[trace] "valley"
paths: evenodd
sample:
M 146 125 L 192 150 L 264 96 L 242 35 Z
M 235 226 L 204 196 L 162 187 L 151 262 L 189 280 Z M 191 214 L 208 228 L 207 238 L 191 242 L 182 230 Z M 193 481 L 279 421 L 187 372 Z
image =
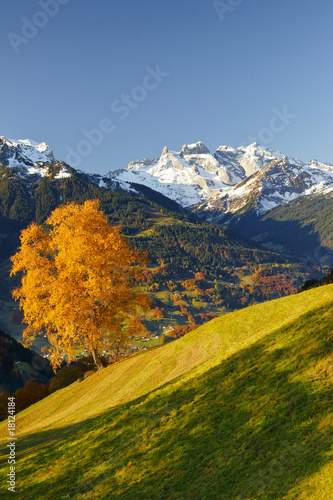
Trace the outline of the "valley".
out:
M 232 183 L 243 183 L 282 161 L 283 155 L 254 144 L 237 150 L 227 147 L 219 147 L 214 157 L 201 142 L 184 147 L 180 153 L 170 152 L 166 147 L 160 159 L 145 162 L 134 162 L 126 169 L 107 176 L 90 175 L 72 168 L 63 162 L 55 160 L 51 148 L 44 143 L 38 145 L 32 141 L 11 141 L 1 136 L 0 159 L 3 163 L 0 182 L 0 224 L 3 237 L 0 246 L 1 265 L 0 269 L 1 281 L 0 289 L 2 304 L 0 320 L 3 328 L 17 340 L 21 338 L 24 327 L 17 318 L 14 323 L 12 318 L 19 316 L 17 306 L 11 299 L 11 290 L 18 284 L 8 277 L 10 266 L 9 258 L 18 246 L 20 230 L 33 221 L 41 224 L 56 206 L 71 201 L 82 203 L 88 199 L 98 198 L 111 224 L 119 225 L 131 244 L 140 251 L 148 252 L 149 264 L 140 288 L 150 295 L 150 312 L 137 319 L 146 329 L 145 339 L 133 338 L 129 344 L 127 354 L 176 339 L 216 316 L 257 303 L 292 294 L 308 279 L 320 278 L 327 273 L 331 262 L 326 246 L 318 246 L 318 239 L 311 230 L 308 239 L 314 238 L 317 246 L 306 245 L 298 236 L 295 230 L 287 231 L 284 224 L 280 232 L 275 228 L 270 213 L 285 211 L 291 203 L 310 203 L 311 196 L 299 197 L 293 202 L 280 205 L 268 212 L 260 213 L 253 209 L 225 213 L 213 217 L 214 224 L 202 221 L 210 217 L 205 206 L 187 207 L 187 198 L 180 197 L 183 206 L 176 201 L 179 184 L 172 172 L 180 169 L 194 188 L 198 179 L 217 168 L 219 178 L 224 181 L 213 188 L 230 191 Z M 330 229 L 325 196 L 321 194 L 323 201 L 318 205 L 323 221 L 321 225 L 328 234 Z M 33 340 L 33 348 L 39 353 L 49 344 L 44 337 Z M 146 170 L 145 184 L 140 184 L 141 177 L 126 178 L 127 173 Z M 312 205 L 301 211 L 305 227 L 313 211 Z M 173 200 L 162 193 L 166 185 L 174 190 Z M 164 178 L 155 177 L 154 170 L 168 173 L 169 185 Z M 202 196 L 214 195 L 209 203 L 211 207 L 217 195 L 212 191 L 202 191 Z M 154 176 L 153 190 L 147 176 Z M 315 249 L 317 258 L 310 258 Z M 297 243 L 302 253 L 294 249 Z

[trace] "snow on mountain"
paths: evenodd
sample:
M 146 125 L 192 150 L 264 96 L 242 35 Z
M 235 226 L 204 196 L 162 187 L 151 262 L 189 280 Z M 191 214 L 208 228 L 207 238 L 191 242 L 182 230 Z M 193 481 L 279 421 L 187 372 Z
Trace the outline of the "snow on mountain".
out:
M 216 197 L 201 205 L 198 209 L 199 213 L 205 214 L 206 218 L 210 220 L 217 220 L 229 212 L 241 211 L 250 205 L 259 214 L 303 195 L 324 194 L 333 190 L 333 166 L 328 164 L 321 164 L 315 160 L 306 163 L 285 156 L 272 161 L 236 185 L 220 193 Z
M 120 182 L 125 188 L 127 183 L 134 183 L 143 184 L 165 195 L 184 206 L 192 206 L 210 199 L 258 170 L 272 160 L 282 157 L 281 153 L 273 152 L 254 143 L 249 146 L 243 146 L 236 149 L 225 146 L 220 146 L 213 156 L 202 142 L 188 145 L 184 145 L 180 152 L 172 151 L 165 147 L 160 157 L 152 160 L 145 159 L 132 162 L 125 168 L 108 174 L 111 179 Z
M 169 197 L 185 207 L 192 207 L 201 204 L 197 211 L 212 219 L 229 212 L 235 212 L 251 205 L 258 214 L 303 195 L 327 192 L 333 189 L 333 166 L 313 160 L 306 163 L 294 158 L 287 157 L 278 151 L 273 151 L 256 143 L 236 148 L 219 146 L 213 156 L 204 144 L 198 142 L 190 145 L 184 145 L 180 152 L 171 151 L 165 146 L 160 157 L 152 160 L 139 160 L 132 162 L 124 169 L 108 174 L 109 178 L 120 183 L 124 189 L 131 183 L 143 184 Z
M 226 146 L 220 146 L 216 151 L 215 156 L 225 173 L 225 181 L 227 184 L 234 185 L 260 169 L 268 163 L 283 156 L 281 152 L 271 150 L 262 146 L 257 143 L 254 143 L 247 146 L 242 146 L 238 148 L 234 148 Z M 222 172 L 220 172 L 220 176 L 222 176 Z
M 108 174 L 111 179 L 117 181 L 125 187 L 124 183 L 132 183 L 143 184 L 148 187 L 163 194 L 184 206 L 190 206 L 198 203 L 213 196 L 227 185 L 221 181 L 218 175 L 218 170 L 219 166 L 217 161 L 202 143 L 198 143 L 188 146 L 184 146 L 181 152 L 170 151 L 166 148 L 164 148 L 160 157 L 153 160 L 139 160 L 132 162 L 124 169 Z
M 37 143 L 28 139 L 22 140 L 12 140 L 0 135 L 0 163 L 7 167 L 15 169 L 24 177 L 31 175 L 45 176 L 49 175 L 49 168 L 47 164 L 55 161 L 53 151 L 45 142 Z M 64 163 L 59 164 L 58 162 L 55 178 L 69 177 L 70 174 Z
M 28 139 L 24 140 L 11 140 L 1 136 L 0 139 L 0 159 L 2 164 L 9 167 L 15 167 L 35 164 L 37 162 L 45 162 L 54 160 L 53 151 L 45 142 L 39 144 Z
M 236 148 L 221 145 L 213 155 L 201 141 L 181 147 L 181 151 L 177 152 L 164 147 L 160 157 L 151 160 L 147 159 L 131 162 L 126 168 L 110 173 L 106 176 L 95 174 L 84 174 L 89 181 L 107 189 L 115 189 L 116 184 L 128 191 L 136 192 L 135 184 L 145 186 L 168 197 L 184 207 L 191 207 L 207 219 L 216 221 L 226 214 L 246 210 L 249 206 L 259 214 L 301 196 L 333 191 L 333 166 L 313 160 L 307 163 L 284 155 L 277 151 L 273 151 L 256 143 Z M 71 169 L 64 163 L 55 161 L 52 149 L 45 143 L 37 143 L 28 139 L 24 140 L 10 140 L 0 136 L 0 163 L 14 170 L 19 175 L 27 179 L 52 175 L 54 179 L 69 177 Z

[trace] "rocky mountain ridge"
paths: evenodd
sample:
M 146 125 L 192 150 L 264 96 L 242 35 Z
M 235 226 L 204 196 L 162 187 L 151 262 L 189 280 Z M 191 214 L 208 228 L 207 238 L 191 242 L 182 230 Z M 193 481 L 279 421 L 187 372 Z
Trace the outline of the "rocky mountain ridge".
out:
M 284 156 L 269 163 L 236 185 L 219 193 L 216 197 L 201 205 L 197 210 L 205 219 L 218 222 L 228 213 L 241 213 L 251 208 L 259 215 L 277 206 L 284 204 L 302 196 L 321 194 L 326 194 L 333 191 L 333 166 L 315 161 L 304 163 Z
M 213 155 L 201 141 L 197 143 L 183 146 L 181 151 L 177 152 L 164 147 L 161 156 L 152 160 L 147 159 L 131 162 L 127 167 L 108 174 L 109 178 L 120 183 L 125 188 L 128 183 L 144 184 L 161 193 L 186 207 L 190 207 L 216 196 L 260 169 L 271 161 L 283 157 L 281 153 L 271 151 L 255 143 L 248 146 L 243 146 L 236 148 L 221 145 Z
M 181 151 L 177 152 L 164 148 L 160 157 L 150 160 L 136 160 L 123 169 L 108 174 L 109 178 L 120 183 L 124 189 L 130 183 L 144 184 L 176 201 L 185 207 L 192 209 L 201 204 L 198 213 L 211 220 L 230 212 L 237 212 L 251 203 L 258 214 L 303 195 L 328 192 L 333 189 L 333 166 L 313 160 L 307 163 L 287 156 L 277 151 L 273 151 L 256 143 L 236 148 L 221 145 L 213 155 L 202 142 L 188 145 L 184 145 Z

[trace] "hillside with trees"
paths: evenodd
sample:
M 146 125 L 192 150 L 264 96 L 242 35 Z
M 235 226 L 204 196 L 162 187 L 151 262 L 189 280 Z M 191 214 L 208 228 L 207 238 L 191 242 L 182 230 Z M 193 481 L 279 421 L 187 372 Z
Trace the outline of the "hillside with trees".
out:
M 23 387 L 26 382 L 31 378 L 41 383 L 46 384 L 54 374 L 48 360 L 31 350 L 25 347 L 10 336 L 0 329 L 0 391 L 14 392 L 19 388 Z
M 172 201 L 148 188 L 133 184 L 131 193 L 125 192 L 116 185 L 100 188 L 99 180 L 69 168 L 70 176 L 63 178 L 56 177 L 63 165 L 59 162 L 49 162 L 48 167 L 49 176 L 24 179 L 13 169 L 1 167 L 0 192 L 1 196 L 0 213 L 1 230 L 0 239 L 0 298 L 2 302 L 1 323 L 18 341 L 25 326 L 17 324 L 14 329 L 9 317 L 12 313 L 11 290 L 20 283 L 15 277 L 9 278 L 9 265 L 6 259 L 18 249 L 20 232 L 32 221 L 43 225 L 54 209 L 70 202 L 82 204 L 88 200 L 97 199 L 110 224 L 119 227 L 131 246 L 141 252 L 146 251 L 150 260 L 141 281 L 142 289 L 150 295 L 150 312 L 141 315 L 136 321 L 137 330 L 147 331 L 145 342 L 137 335 L 129 343 L 129 350 L 137 350 L 156 345 L 162 335 L 177 337 L 179 328 L 183 332 L 201 324 L 209 314 L 217 315 L 252 304 L 294 293 L 306 280 L 323 276 L 323 270 L 288 259 L 277 252 L 264 249 L 258 244 L 222 227 L 202 222 Z M 42 340 L 34 342 L 34 348 L 38 351 L 49 344 Z
M 251 206 L 243 207 L 241 211 L 232 214 L 228 214 L 222 222 L 235 231 L 259 243 L 269 250 L 274 250 L 316 266 L 319 264 L 332 267 L 333 263 L 333 242 L 332 238 L 333 230 L 333 198 L 331 193 L 302 196 L 294 200 L 269 210 L 258 216 L 256 212 Z

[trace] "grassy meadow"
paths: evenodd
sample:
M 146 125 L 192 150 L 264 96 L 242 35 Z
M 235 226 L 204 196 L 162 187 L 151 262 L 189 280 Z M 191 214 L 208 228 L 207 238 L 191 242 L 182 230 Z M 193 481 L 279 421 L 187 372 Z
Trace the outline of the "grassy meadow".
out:
M 22 499 L 180 499 L 206 500 L 279 499 L 310 499 L 331 500 L 333 496 L 333 428 L 332 406 L 333 354 L 333 286 L 326 286 L 230 313 L 209 322 L 178 340 L 133 356 L 53 394 L 19 414 L 16 422 L 17 430 L 16 497 Z M 4 479 L 7 473 L 7 428 L 5 422 L 0 424 L 1 464 L 0 473 Z M 1 499 L 12 494 L 5 491 L 3 478 Z

